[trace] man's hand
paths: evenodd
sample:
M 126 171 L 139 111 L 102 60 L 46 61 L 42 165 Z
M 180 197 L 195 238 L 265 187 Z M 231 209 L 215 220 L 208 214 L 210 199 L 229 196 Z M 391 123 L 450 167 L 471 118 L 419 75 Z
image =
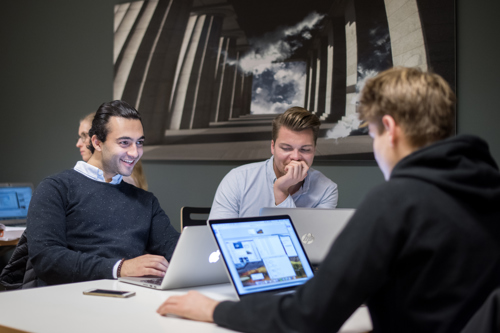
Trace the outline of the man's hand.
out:
M 186 294 L 181 296 L 171 296 L 157 309 L 157 313 L 162 314 L 160 315 L 172 314 L 194 320 L 208 322 L 213 322 L 213 315 L 215 308 L 219 302 L 207 297 L 196 291 L 190 291 Z
M 121 277 L 130 276 L 140 276 L 149 275 L 160 276 L 160 277 L 164 276 L 169 264 L 167 260 L 162 256 L 146 254 L 135 258 L 124 261 L 121 270 Z
M 293 190 L 292 194 L 298 189 L 290 189 L 295 185 L 303 181 L 307 175 L 307 171 L 309 170 L 309 166 L 303 161 L 292 161 L 284 168 L 286 173 L 275 181 L 273 189 L 274 189 L 275 204 L 278 205 L 284 201 L 288 196 L 292 190 Z

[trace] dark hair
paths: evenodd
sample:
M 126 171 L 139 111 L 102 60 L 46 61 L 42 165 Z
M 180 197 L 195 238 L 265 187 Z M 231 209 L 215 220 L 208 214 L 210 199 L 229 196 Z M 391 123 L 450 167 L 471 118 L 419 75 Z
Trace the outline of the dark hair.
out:
M 107 125 L 109 121 L 110 117 L 120 117 L 128 119 L 136 119 L 140 120 L 142 125 L 142 120 L 138 111 L 134 108 L 124 101 L 118 100 L 101 104 L 96 113 L 92 121 L 92 125 L 89 131 L 89 137 L 92 138 L 95 134 L 101 142 L 105 142 L 107 135 L 109 131 Z M 93 146 L 91 141 L 88 148 L 93 154 L 95 150 Z
M 274 119 L 272 123 L 272 140 L 276 142 L 280 128 L 283 126 L 290 130 L 298 132 L 303 130 L 310 129 L 313 131 L 313 137 L 315 146 L 316 144 L 320 125 L 321 125 L 320 121 L 317 116 L 313 114 L 304 108 L 295 106 L 288 109 L 282 114 L 281 114 Z

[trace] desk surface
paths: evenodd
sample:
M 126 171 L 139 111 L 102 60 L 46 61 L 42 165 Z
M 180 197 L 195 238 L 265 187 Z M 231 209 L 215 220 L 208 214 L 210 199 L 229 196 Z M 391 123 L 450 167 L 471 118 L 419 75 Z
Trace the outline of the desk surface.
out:
M 210 323 L 202 323 L 170 316 L 166 317 L 157 314 L 156 310 L 167 297 L 178 294 L 184 294 L 188 289 L 180 289 L 172 291 L 160 291 L 124 283 L 113 280 L 99 280 L 87 282 L 15 291 L 0 292 L 0 332 L 16 332 L 20 331 L 53 333 L 62 332 L 137 332 L 207 332 L 214 333 L 231 331 Z M 340 332 L 364 332 L 372 330 L 367 308 L 363 307 L 358 309 L 342 328 Z M 234 300 L 238 298 L 229 284 L 222 284 L 189 289 L 195 289 L 217 300 Z M 83 295 L 83 291 L 94 288 L 135 291 L 137 295 L 126 299 Z

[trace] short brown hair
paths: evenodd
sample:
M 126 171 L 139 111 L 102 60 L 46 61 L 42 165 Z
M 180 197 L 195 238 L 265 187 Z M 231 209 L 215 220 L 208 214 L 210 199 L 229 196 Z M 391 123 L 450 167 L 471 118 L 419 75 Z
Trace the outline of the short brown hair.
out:
M 272 140 L 276 142 L 280 128 L 283 126 L 290 130 L 295 131 L 302 131 L 310 128 L 313 132 L 314 143 L 316 146 L 316 143 L 321 123 L 318 117 L 304 108 L 295 106 L 288 109 L 283 113 L 279 115 L 273 120 L 272 127 Z
M 455 115 L 455 95 L 445 80 L 437 74 L 425 72 L 417 68 L 410 68 L 396 67 L 380 73 L 375 77 L 368 80 L 362 91 L 358 111 L 360 115 L 360 119 L 376 125 L 380 134 L 385 130 L 381 119 L 385 115 L 390 115 L 403 129 L 410 144 L 415 147 L 422 147 L 446 138 L 453 134 Z

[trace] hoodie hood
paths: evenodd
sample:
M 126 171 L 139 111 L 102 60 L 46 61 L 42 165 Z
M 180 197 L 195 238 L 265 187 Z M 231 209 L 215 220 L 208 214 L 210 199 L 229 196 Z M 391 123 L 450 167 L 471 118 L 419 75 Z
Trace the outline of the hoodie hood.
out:
M 469 135 L 461 135 L 443 140 L 418 150 L 407 156 L 397 163 L 391 174 L 391 179 L 404 178 L 413 178 L 430 183 L 458 198 L 475 201 L 480 200 L 484 203 L 500 202 L 500 174 L 496 163 L 490 154 L 488 144 L 478 137 Z

